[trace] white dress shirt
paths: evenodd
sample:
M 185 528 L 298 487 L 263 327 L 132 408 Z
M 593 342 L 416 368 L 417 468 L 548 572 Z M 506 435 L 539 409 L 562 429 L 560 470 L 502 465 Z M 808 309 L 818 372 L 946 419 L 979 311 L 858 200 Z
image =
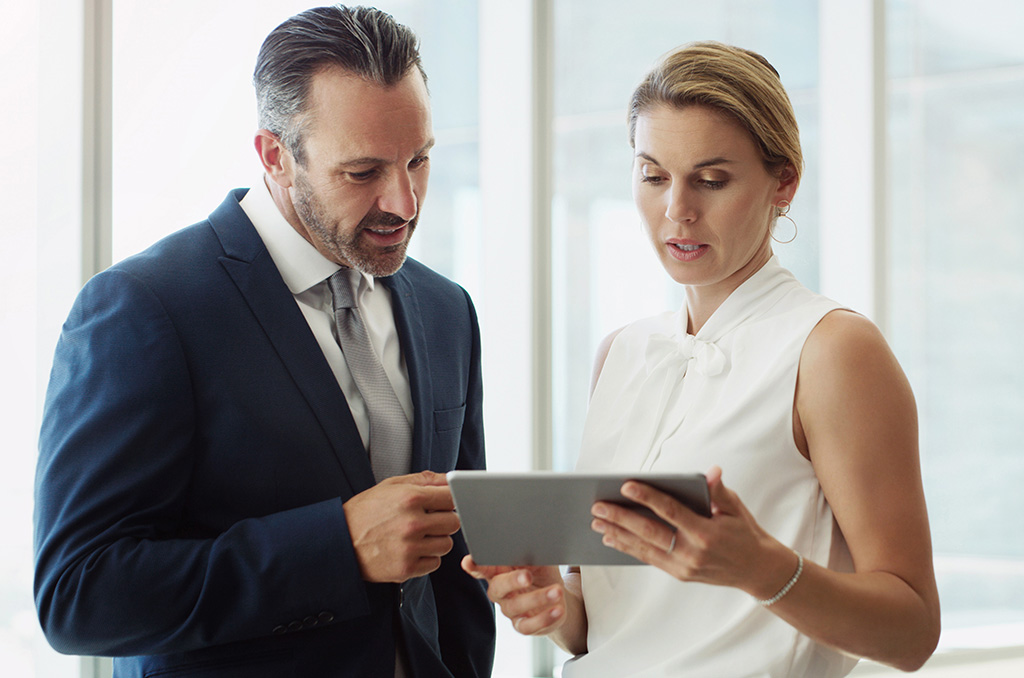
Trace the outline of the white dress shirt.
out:
M 364 445 L 368 449 L 370 426 L 365 403 L 352 377 L 336 337 L 332 299 L 326 280 L 342 267 L 325 257 L 287 222 L 275 204 L 262 176 L 245 195 L 240 205 L 255 227 L 317 341 L 348 403 Z M 384 285 L 378 285 L 372 276 L 350 269 L 355 298 L 371 341 L 411 426 L 414 414 L 409 379 L 394 321 L 390 290 Z

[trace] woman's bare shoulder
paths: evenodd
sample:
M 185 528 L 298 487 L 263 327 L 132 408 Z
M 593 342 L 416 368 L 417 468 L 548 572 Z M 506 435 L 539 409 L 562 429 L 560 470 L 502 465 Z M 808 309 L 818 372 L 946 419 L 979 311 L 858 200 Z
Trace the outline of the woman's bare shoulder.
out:
M 604 365 L 611 347 L 615 339 L 625 328 L 625 325 L 612 332 L 602 339 L 597 348 L 595 355 L 590 390 L 592 394 Z
M 884 357 L 887 361 L 893 354 L 883 334 L 874 322 L 859 313 L 845 309 L 837 309 L 826 314 L 812 330 L 806 341 L 801 358 L 801 368 L 812 365 L 816 368 L 825 368 L 830 364 L 840 369 L 845 365 L 850 367 L 850 360 L 854 363 Z

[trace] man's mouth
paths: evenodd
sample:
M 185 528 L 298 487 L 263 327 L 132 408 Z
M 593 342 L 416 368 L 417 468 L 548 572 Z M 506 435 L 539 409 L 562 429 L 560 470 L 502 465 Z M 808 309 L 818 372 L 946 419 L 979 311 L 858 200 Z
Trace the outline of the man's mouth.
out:
M 379 235 L 385 236 L 393 234 L 404 228 L 405 224 L 402 225 L 396 228 L 384 229 L 386 228 L 371 228 L 367 229 Z

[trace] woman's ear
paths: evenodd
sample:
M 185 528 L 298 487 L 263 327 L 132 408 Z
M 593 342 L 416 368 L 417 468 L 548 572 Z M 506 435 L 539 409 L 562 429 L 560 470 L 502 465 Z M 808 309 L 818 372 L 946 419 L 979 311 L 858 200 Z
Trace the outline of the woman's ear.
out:
M 781 201 L 785 201 L 792 202 L 799 184 L 799 175 L 793 165 L 787 162 L 781 171 L 778 178 L 779 184 L 772 201 L 773 205 Z
M 293 182 L 294 172 L 294 159 L 277 135 L 265 129 L 261 129 L 256 132 L 254 144 L 267 176 L 282 188 L 290 188 Z

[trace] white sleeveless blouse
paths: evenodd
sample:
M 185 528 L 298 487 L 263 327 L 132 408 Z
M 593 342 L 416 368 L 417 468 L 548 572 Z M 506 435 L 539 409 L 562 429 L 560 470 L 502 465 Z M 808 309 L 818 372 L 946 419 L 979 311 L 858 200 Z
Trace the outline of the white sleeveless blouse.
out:
M 721 305 L 695 337 L 686 333 L 686 308 L 641 320 L 626 327 L 613 341 L 590 403 L 577 471 L 704 472 L 715 463 L 723 468 L 723 483 L 735 491 L 763 528 L 808 559 L 837 570 L 853 571 L 849 553 L 809 461 L 800 454 L 794 442 L 792 413 L 799 358 L 807 336 L 824 315 L 841 306 L 805 288 L 774 257 Z M 653 566 L 586 567 L 582 568 L 583 592 L 588 619 L 588 653 L 566 663 L 563 677 L 684 676 L 690 678 L 804 677 L 831 678 L 846 676 L 857 660 L 810 640 L 738 589 L 678 581 Z

